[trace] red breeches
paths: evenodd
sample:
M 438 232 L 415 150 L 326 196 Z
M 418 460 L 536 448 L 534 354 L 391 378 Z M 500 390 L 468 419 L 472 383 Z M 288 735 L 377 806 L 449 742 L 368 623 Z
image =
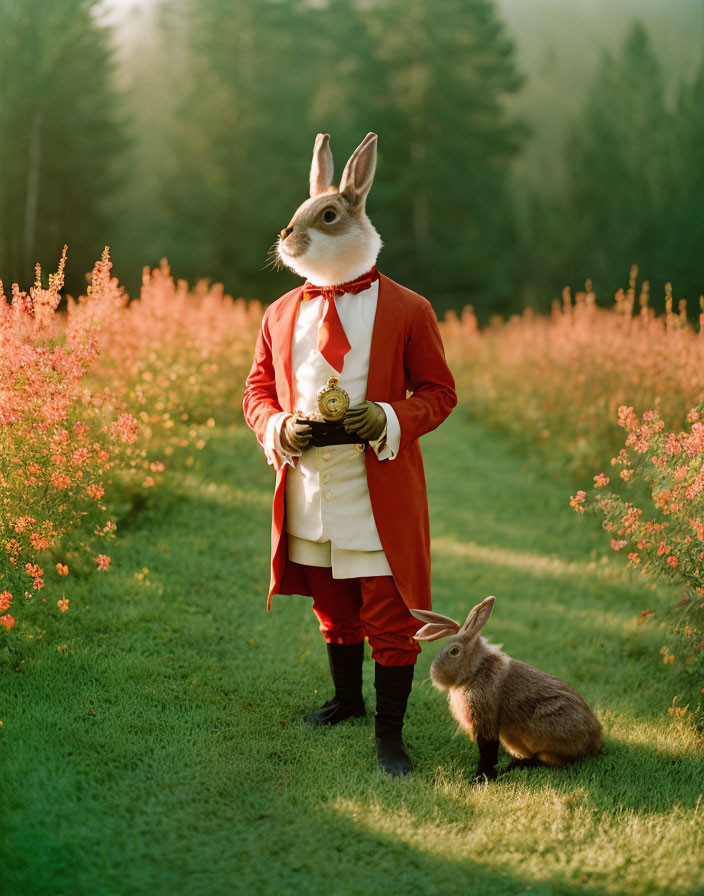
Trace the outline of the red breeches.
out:
M 354 578 L 334 579 L 330 567 L 301 566 L 306 583 L 313 597 L 313 608 L 326 643 L 355 644 L 367 637 L 372 649 L 372 657 L 382 665 L 397 666 L 415 664 L 421 646 L 412 638 L 421 625 L 410 613 L 395 584 L 392 576 L 375 576 Z

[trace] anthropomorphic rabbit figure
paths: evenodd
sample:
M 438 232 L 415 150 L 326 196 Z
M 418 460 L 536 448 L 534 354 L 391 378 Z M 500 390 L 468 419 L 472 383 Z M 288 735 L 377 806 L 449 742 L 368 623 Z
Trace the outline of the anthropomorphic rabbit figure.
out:
M 448 637 L 448 643 L 431 663 L 430 678 L 435 687 L 447 692 L 451 712 L 464 730 L 478 743 L 480 759 L 476 774 L 477 780 L 496 777 L 496 766 L 500 744 L 514 759 L 510 767 L 533 764 L 564 766 L 583 757 L 598 754 L 601 750 L 601 726 L 588 705 L 570 685 L 558 678 L 506 655 L 498 646 L 490 644 L 481 634 L 493 609 L 495 599 L 492 595 L 473 608 L 462 626 L 450 618 L 436 613 L 414 610 L 413 614 L 426 624 L 415 634 L 416 640 L 425 641 Z
M 367 636 L 375 663 L 377 761 L 391 775 L 406 774 L 412 766 L 400 735 L 420 645 L 413 638 L 417 625 L 408 608 L 430 609 L 430 545 L 426 490 L 419 438 L 442 423 L 456 404 L 454 381 L 448 368 L 433 308 L 425 298 L 384 276 L 375 266 L 382 243 L 365 210 L 375 170 L 377 137 L 370 132 L 348 161 L 338 187 L 333 186 L 333 163 L 328 134 L 317 135 L 310 175 L 310 195 L 280 234 L 277 250 L 281 262 L 308 280 L 266 308 L 244 394 L 244 417 L 276 470 L 272 531 L 269 603 L 273 594 L 309 594 L 326 643 L 335 691 L 331 700 L 302 718 L 312 725 L 331 725 L 366 714 L 361 689 L 364 640 Z

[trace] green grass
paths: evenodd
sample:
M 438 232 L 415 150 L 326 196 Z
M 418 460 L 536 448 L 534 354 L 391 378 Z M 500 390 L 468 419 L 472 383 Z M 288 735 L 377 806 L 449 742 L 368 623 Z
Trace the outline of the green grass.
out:
M 516 771 L 487 786 L 472 785 L 477 747 L 455 729 L 443 696 L 429 685 L 428 666 L 442 642 L 424 647 L 404 731 L 417 770 L 408 780 L 389 780 L 375 768 L 372 719 L 314 731 L 296 722 L 297 715 L 330 696 L 326 655 L 307 597 L 275 597 L 272 613 L 265 612 L 272 476 L 250 432 L 239 426 L 217 431 L 188 472 L 170 474 L 170 483 L 121 529 L 109 572 L 76 583 L 68 614 L 46 609 L 43 636 L 29 640 L 18 624 L 18 653 L 2 655 L 0 705 L 0 852 L 2 891 L 9 894 L 304 894 L 585 894 L 691 894 L 704 892 L 704 760 L 693 726 L 667 712 L 676 693 L 684 703 L 698 692 L 684 670 L 661 663 L 663 636 L 655 624 L 637 624 L 641 609 L 667 607 L 673 592 L 648 590 L 646 582 L 605 552 L 606 540 L 594 521 L 571 512 L 565 487 L 547 479 L 540 466 L 513 454 L 504 438 L 456 414 L 423 442 L 431 501 L 435 609 L 457 617 L 490 592 L 498 597 L 486 634 L 510 653 L 569 680 L 593 706 L 605 728 L 605 753 L 571 768 Z M 365 660 L 365 695 L 373 709 L 372 663 Z

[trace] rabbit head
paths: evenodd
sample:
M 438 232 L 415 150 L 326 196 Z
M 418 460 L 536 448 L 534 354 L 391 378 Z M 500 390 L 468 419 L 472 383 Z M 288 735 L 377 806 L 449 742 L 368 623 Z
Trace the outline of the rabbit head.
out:
M 491 614 L 495 600 L 495 596 L 490 596 L 474 607 L 469 613 L 463 625 L 447 617 L 427 611 L 411 610 L 412 614 L 426 623 L 413 637 L 417 640 L 433 640 L 444 637 L 449 637 L 448 643 L 432 662 L 430 670 L 430 677 L 434 686 L 442 691 L 458 685 L 470 678 L 474 669 L 488 649 L 492 649 L 480 635 Z
M 333 174 L 333 163 L 328 134 L 318 134 L 315 142 L 310 177 L 310 197 L 296 211 L 287 227 L 281 231 L 277 245 L 277 253 L 282 263 L 301 276 L 320 286 L 329 286 L 347 282 L 367 272 L 374 266 L 382 244 L 380 237 L 366 214 L 365 202 L 373 181 L 376 162 L 377 134 L 369 133 L 351 156 L 344 170 L 339 187 L 332 186 Z

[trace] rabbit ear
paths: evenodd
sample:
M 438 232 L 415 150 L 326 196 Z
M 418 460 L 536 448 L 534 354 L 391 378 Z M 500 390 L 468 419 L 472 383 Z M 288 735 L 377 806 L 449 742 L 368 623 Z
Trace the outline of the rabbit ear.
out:
M 493 596 L 489 596 L 470 611 L 460 631 L 460 635 L 467 637 L 472 637 L 480 633 L 486 624 L 491 614 L 496 598 Z
M 377 134 L 370 132 L 354 152 L 347 163 L 342 176 L 339 187 L 339 193 L 353 205 L 363 207 L 368 193 L 372 185 L 376 164 Z
M 457 634 L 460 628 L 459 623 L 449 617 L 430 611 L 413 609 L 409 611 L 417 618 L 426 623 L 413 637 L 416 640 L 428 641 L 451 636 Z
M 458 630 L 457 628 L 438 623 L 428 623 L 416 632 L 413 638 L 418 641 L 428 641 L 451 636 L 456 635 Z
M 334 172 L 333 159 L 329 144 L 330 134 L 318 134 L 315 141 L 310 176 L 310 197 L 314 198 L 324 192 L 331 186 Z
M 424 622 L 434 624 L 443 624 L 449 627 L 454 627 L 457 632 L 460 627 L 459 623 L 449 617 L 431 611 L 416 609 L 411 609 L 410 612 L 415 617 Z

